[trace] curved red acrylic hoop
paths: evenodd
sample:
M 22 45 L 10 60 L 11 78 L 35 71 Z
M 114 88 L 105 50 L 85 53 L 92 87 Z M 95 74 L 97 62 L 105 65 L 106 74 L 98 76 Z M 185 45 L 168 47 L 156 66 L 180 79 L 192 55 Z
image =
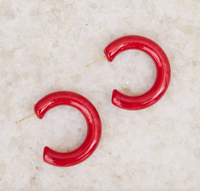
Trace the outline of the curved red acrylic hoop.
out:
M 61 91 L 59 92 L 55 92 L 48 95 L 43 98 L 37 102 L 34 108 L 36 114 L 38 118 L 42 119 L 46 112 L 52 108 L 56 106 L 63 105 L 67 105 L 72 106 L 78 109 L 84 116 L 87 122 L 88 129 L 86 137 L 83 143 L 80 147 L 73 151 L 66 153 L 57 152 L 53 150 L 48 147 L 45 147 L 44 150 L 43 158 L 46 163 L 50 164 L 55 166 L 66 167 L 72 166 L 82 162 L 85 160 L 94 152 L 98 145 L 101 137 L 101 121 L 99 115 L 97 111 L 90 101 L 85 98 L 79 94 L 67 91 Z
M 108 60 L 108 61 L 112 62 L 116 55 L 123 51 L 130 49 L 137 49 L 143 51 L 149 55 L 153 60 L 156 66 L 157 72 L 157 76 L 154 84 L 150 90 L 142 95 L 138 96 L 128 96 L 123 94 L 116 90 L 113 91 L 112 99 L 112 103 L 118 107 L 124 109 L 131 110 L 135 110 L 144 109 L 154 104 L 155 103 L 163 96 L 167 89 L 169 84 L 170 80 L 171 73 L 170 66 L 168 59 L 165 53 L 158 44 L 157 44 L 153 41 L 147 38 L 141 36 L 137 36 L 132 35 L 119 38 L 110 43 L 105 49 L 104 52 Z

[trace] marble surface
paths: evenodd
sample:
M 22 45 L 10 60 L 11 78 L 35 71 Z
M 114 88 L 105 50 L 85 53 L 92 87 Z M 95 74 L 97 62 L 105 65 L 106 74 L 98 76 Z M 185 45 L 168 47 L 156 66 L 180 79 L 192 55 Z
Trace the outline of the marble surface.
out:
M 84 0 L 80 1 L 70 0 L 35 0 L 31 1 L 21 0 L 0 0 L 0 164 L 0 190 L 69 190 L 79 190 L 116 191 L 120 190 L 143 191 L 200 191 L 200 185 L 200 85 L 200 0 L 160 0 L 148 1 L 126 0 L 94 1 Z M 86 123 L 80 112 L 70 107 L 58 107 L 48 112 L 42 120 L 33 117 L 16 125 L 16 121 L 33 113 L 34 104 L 41 98 L 47 94 L 59 90 L 74 91 L 88 98 L 96 107 L 101 117 L 102 123 L 102 136 L 100 144 L 94 154 L 87 160 L 79 165 L 67 168 L 58 168 L 44 163 L 42 158 L 43 148 L 47 145 L 53 149 L 63 152 L 75 149 L 83 142 L 86 134 Z M 144 53 L 134 50 L 123 52 L 111 64 L 105 60 L 87 68 L 85 65 L 104 56 L 103 51 L 107 44 L 119 37 L 130 34 L 145 36 L 157 42 L 165 51 L 170 61 L 172 72 L 171 82 L 168 90 L 162 99 L 150 108 L 138 111 L 128 111 L 117 108 L 111 104 L 111 96 L 113 88 L 129 95 L 138 95 L 147 91 L 152 85 L 156 76 L 155 66 L 152 60 Z

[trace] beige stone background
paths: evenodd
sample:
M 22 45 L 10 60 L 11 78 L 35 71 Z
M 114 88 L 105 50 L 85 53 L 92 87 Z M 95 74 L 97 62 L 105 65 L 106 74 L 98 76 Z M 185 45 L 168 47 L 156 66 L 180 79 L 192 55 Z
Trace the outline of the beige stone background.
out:
M 94 1 L 84 0 L 80 1 L 70 0 L 0 0 L 0 190 L 42 190 L 49 190 L 116 191 L 120 190 L 141 191 L 200 191 L 200 97 L 200 0 L 156 0 L 152 1 L 124 0 L 99 0 Z M 42 158 L 43 148 L 47 145 L 53 149 L 63 152 L 75 149 L 82 143 L 86 134 L 86 123 L 79 111 L 70 107 L 58 107 L 48 112 L 42 120 L 33 117 L 16 125 L 14 122 L 33 113 L 34 104 L 41 98 L 47 94 L 59 90 L 67 90 L 79 93 L 89 99 L 96 107 L 101 117 L 102 123 L 102 136 L 100 144 L 94 154 L 86 161 L 78 165 L 67 168 L 58 168 L 44 163 Z M 105 60 L 88 68 L 84 65 L 104 56 L 103 51 L 107 44 L 117 38 L 128 34 L 132 34 L 144 36 L 157 42 L 165 51 L 170 61 L 172 72 L 171 82 L 168 90 L 162 99 L 152 107 L 139 111 L 128 111 L 117 108 L 111 104 L 111 95 L 114 88 L 129 95 L 138 95 L 147 91 L 153 84 L 156 74 L 155 66 L 151 59 L 144 53 L 134 50 L 123 52 L 111 64 Z

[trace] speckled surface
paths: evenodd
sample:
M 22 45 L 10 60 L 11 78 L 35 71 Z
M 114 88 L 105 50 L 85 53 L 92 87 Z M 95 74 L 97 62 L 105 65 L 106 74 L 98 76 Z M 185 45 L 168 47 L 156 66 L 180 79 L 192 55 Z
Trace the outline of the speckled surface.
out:
M 85 190 L 108 191 L 112 190 L 151 191 L 200 191 L 200 185 L 200 96 L 200 12 L 200 2 L 196 0 L 164 0 L 146 1 L 126 0 L 94 1 L 84 0 L 80 1 L 68 0 L 36 0 L 32 1 L 20 0 L 0 0 L 0 164 L 0 190 Z M 59 90 L 67 90 L 76 92 L 88 98 L 96 107 L 102 119 L 102 139 L 95 153 L 87 160 L 79 165 L 68 168 L 58 168 L 44 163 L 42 159 L 43 147 L 47 145 L 53 149 L 63 152 L 73 150 L 82 143 L 86 134 L 86 123 L 80 112 L 73 108 L 62 106 L 49 111 L 42 121 L 34 117 L 15 125 L 15 121 L 33 113 L 33 105 L 41 98 L 47 94 Z M 128 111 L 119 109 L 111 104 L 111 96 L 113 88 L 129 95 L 138 95 L 147 91 L 152 85 L 155 79 L 156 73 L 154 64 L 150 58 L 142 52 L 132 50 L 121 53 L 111 64 L 105 60 L 88 68 L 84 65 L 104 56 L 103 51 L 107 44 L 119 37 L 131 34 L 142 35 L 155 41 L 165 50 L 171 64 L 172 76 L 170 85 L 166 94 L 158 103 L 147 109 L 139 111 Z

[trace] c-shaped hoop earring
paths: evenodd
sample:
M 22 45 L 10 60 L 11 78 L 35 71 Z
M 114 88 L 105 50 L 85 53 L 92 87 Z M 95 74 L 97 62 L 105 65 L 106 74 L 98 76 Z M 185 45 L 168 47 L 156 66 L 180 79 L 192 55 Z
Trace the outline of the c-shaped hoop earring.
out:
M 43 160 L 47 163 L 55 166 L 66 167 L 72 166 L 82 162 L 88 158 L 94 152 L 98 145 L 101 137 L 101 121 L 98 112 L 90 101 L 84 97 L 76 93 L 67 91 L 59 91 L 61 92 L 56 92 L 49 94 L 38 101 L 34 107 L 35 113 L 39 119 L 42 119 L 46 112 L 56 106 L 63 105 L 68 105 L 77 108 L 82 113 L 86 120 L 88 128 L 87 134 L 85 139 L 81 146 L 75 150 L 67 153 L 63 153 L 55 151 L 48 147 L 44 147 Z M 22 120 L 18 121 L 19 122 Z
M 123 94 L 116 90 L 113 90 L 112 99 L 112 103 L 116 106 L 123 109 L 132 110 L 137 110 L 146 108 L 156 103 L 163 96 L 167 89 L 169 84 L 170 80 L 171 73 L 170 66 L 168 59 L 165 53 L 160 46 L 153 41 L 147 38 L 140 36 L 131 35 L 129 36 L 125 36 L 117 39 L 112 42 L 105 48 L 104 52 L 106 56 L 106 57 L 103 58 L 96 61 L 99 61 L 106 58 L 110 63 L 116 56 L 116 55 L 123 51 L 130 49 L 137 49 L 143 51 L 149 55 L 153 60 L 156 66 L 157 72 L 157 76 L 154 84 L 150 90 L 142 95 L 138 96 L 128 96 Z M 88 66 L 92 64 L 96 62 L 94 62 L 86 66 Z

